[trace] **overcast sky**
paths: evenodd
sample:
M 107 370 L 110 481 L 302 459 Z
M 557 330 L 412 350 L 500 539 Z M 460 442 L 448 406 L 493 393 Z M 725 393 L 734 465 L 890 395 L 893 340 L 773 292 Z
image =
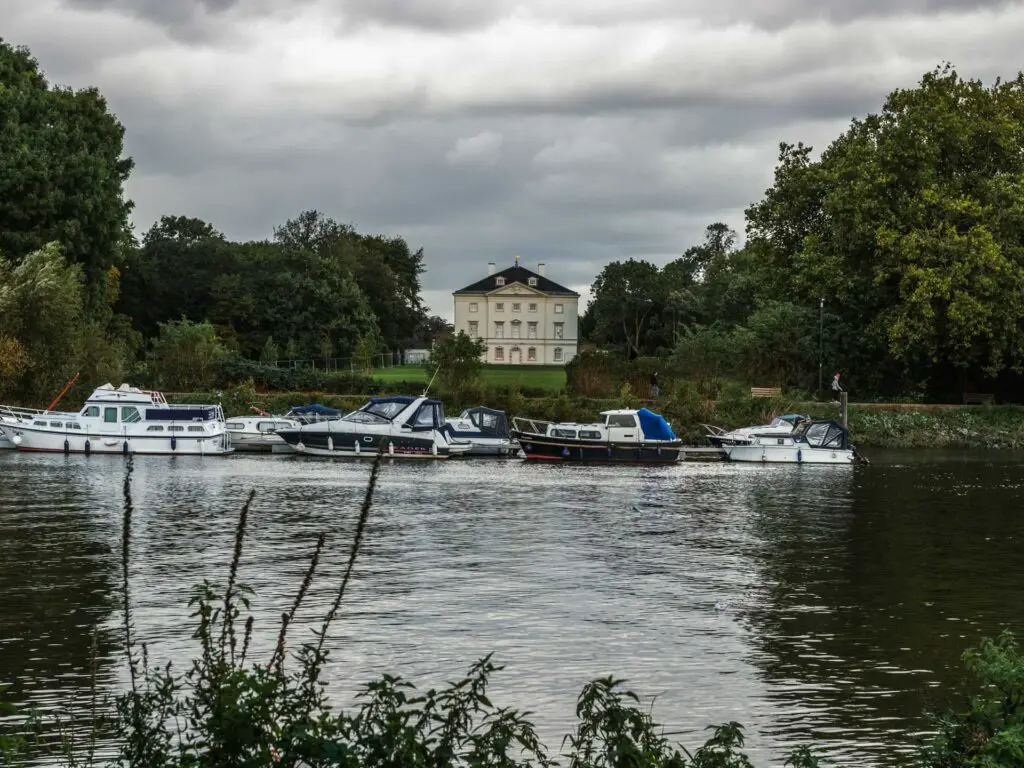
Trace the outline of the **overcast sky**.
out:
M 0 36 L 31 48 L 53 83 L 99 87 L 127 129 L 126 148 L 137 164 L 127 190 L 136 205 L 133 220 L 140 236 L 162 213 L 200 216 L 236 240 L 268 237 L 275 225 L 311 207 L 367 232 L 401 235 L 426 253 L 425 299 L 435 312 L 451 317 L 451 292 L 485 274 L 487 261 L 510 264 L 517 253 L 528 267 L 544 260 L 549 276 L 583 293 L 606 261 L 635 257 L 663 263 L 699 241 L 706 224 L 719 220 L 743 229 L 743 209 L 769 186 L 779 141 L 803 141 L 821 149 L 856 116 L 877 110 L 886 94 L 948 59 L 967 77 L 1013 77 L 1022 64 L 1023 4 L 960 0 L 341 0 L 0 0 Z

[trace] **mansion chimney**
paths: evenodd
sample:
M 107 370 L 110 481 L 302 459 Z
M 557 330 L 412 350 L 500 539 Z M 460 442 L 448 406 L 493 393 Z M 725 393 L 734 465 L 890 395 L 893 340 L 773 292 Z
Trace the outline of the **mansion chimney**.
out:
M 545 263 L 541 262 L 539 263 L 538 264 L 538 273 L 541 277 L 545 276 Z
M 493 275 L 496 269 L 496 265 L 495 262 L 489 262 L 488 265 L 488 275 Z

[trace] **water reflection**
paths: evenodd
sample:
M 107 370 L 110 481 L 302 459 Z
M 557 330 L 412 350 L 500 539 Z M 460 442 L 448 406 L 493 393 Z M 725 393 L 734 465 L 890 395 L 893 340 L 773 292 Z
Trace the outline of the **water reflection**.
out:
M 1024 520 L 1012 511 L 1024 477 L 1020 464 L 947 460 L 922 463 L 917 453 L 857 468 L 706 464 L 651 468 L 535 467 L 519 462 L 395 463 L 384 468 L 360 561 L 331 641 L 330 694 L 345 706 L 362 683 L 384 671 L 400 673 L 428 686 L 442 683 L 491 650 L 507 668 L 494 683 L 495 701 L 535 711 L 542 737 L 554 748 L 572 726 L 575 696 L 587 680 L 612 672 L 657 701 L 654 714 L 688 746 L 702 740 L 704 725 L 733 719 L 747 724 L 753 756 L 777 758 L 789 743 L 817 740 L 854 765 L 880 764 L 917 729 L 928 686 L 957 680 L 956 659 L 967 640 L 1018 617 L 1014 608 Z M 137 459 L 131 576 L 138 638 L 149 643 L 151 658 L 184 668 L 194 648 L 185 607 L 190 588 L 201 579 L 224 580 L 238 511 L 250 488 L 256 488 L 241 576 L 256 592 L 255 657 L 270 657 L 280 613 L 291 603 L 319 532 L 330 536 L 321 571 L 293 630 L 293 643 L 317 625 L 339 584 L 369 465 L 282 457 L 174 458 Z M 87 664 L 90 627 L 102 626 L 101 685 L 111 693 L 124 684 L 125 672 L 118 645 L 120 504 L 124 465 L 118 457 L 44 457 L 2 454 L 0 469 L 0 679 L 18 679 L 20 699 L 52 707 L 83 684 L 65 673 Z

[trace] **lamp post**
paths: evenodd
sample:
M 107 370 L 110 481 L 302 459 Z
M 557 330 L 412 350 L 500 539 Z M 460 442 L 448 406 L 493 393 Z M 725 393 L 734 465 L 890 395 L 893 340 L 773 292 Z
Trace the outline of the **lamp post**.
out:
M 824 297 L 821 297 L 819 304 L 819 371 L 818 392 L 820 398 L 823 386 L 823 319 Z

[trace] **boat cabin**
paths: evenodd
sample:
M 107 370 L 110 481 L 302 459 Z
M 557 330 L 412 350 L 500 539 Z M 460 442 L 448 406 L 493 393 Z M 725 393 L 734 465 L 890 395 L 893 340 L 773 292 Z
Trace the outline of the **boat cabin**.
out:
M 362 408 L 343 416 L 344 421 L 370 425 L 383 425 L 394 424 L 417 431 L 424 430 L 440 429 L 446 425 L 442 401 L 428 399 L 423 397 L 401 396 L 372 397 Z
M 677 439 L 668 422 L 661 416 L 645 408 L 637 410 L 629 409 L 620 409 L 601 412 L 602 422 L 591 424 L 550 424 L 547 434 L 552 437 L 571 439 L 619 442 L 640 442 L 654 440 L 673 441 Z
M 142 390 L 123 383 L 118 389 L 108 383 L 97 388 L 86 401 L 82 410 L 77 413 L 49 413 L 40 416 L 36 425 L 70 429 L 82 429 L 79 420 L 85 420 L 89 423 L 113 426 L 134 424 L 142 422 L 206 422 L 223 420 L 222 409 L 214 405 L 169 405 L 161 392 Z M 164 427 L 150 427 L 149 430 L 162 430 Z M 51 420 L 60 419 L 61 423 Z
M 470 421 L 484 436 L 501 437 L 508 437 L 509 433 L 508 419 L 505 412 L 481 406 L 465 409 L 458 417 L 460 421 Z
M 849 448 L 849 433 L 847 428 L 832 420 L 805 421 L 798 425 L 794 431 L 794 437 L 806 442 L 810 447 L 831 450 L 845 450 Z

